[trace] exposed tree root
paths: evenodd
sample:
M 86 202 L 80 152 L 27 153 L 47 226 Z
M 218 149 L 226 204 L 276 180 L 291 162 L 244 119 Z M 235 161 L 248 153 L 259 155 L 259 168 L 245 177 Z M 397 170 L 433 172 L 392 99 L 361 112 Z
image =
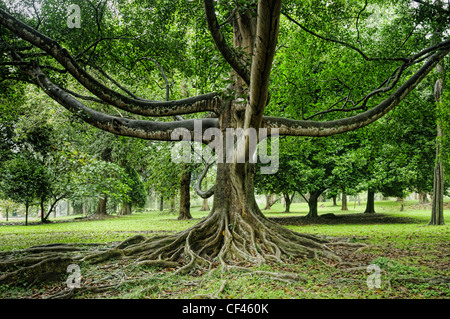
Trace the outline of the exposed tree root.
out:
M 0 277 L 0 284 L 8 283 L 12 284 L 20 280 L 32 281 L 44 279 L 45 277 L 64 273 L 69 264 L 82 262 L 90 264 L 97 264 L 113 259 L 128 259 L 137 265 L 147 265 L 168 268 L 176 268 L 175 274 L 185 274 L 197 269 L 211 269 L 219 265 L 223 271 L 230 269 L 242 269 L 249 264 L 258 265 L 268 262 L 289 262 L 290 258 L 309 258 L 334 260 L 339 262 L 340 258 L 327 246 L 328 240 L 311 235 L 297 233 L 290 230 L 253 212 L 245 214 L 225 214 L 219 210 L 211 214 L 192 227 L 176 234 L 160 235 L 149 238 L 140 235 L 129 238 L 115 247 L 108 249 L 85 250 L 74 245 L 68 245 L 58 244 L 35 247 L 21 251 L 22 256 L 17 258 L 10 254 L 6 254 L 0 258 L 0 269 L 6 270 L 19 265 L 23 268 L 7 273 Z M 291 277 L 274 273 L 269 275 L 275 279 L 284 280 L 295 280 Z
M 12 272 L 7 273 L 1 276 L 0 277 L 0 284 L 15 284 L 19 282 L 25 282 L 32 283 L 38 281 L 45 281 L 50 279 L 54 279 L 61 274 L 66 272 L 68 266 L 73 262 L 72 258 L 68 257 L 63 257 L 59 256 L 57 257 L 52 257 L 44 259 L 35 264 L 21 268 Z

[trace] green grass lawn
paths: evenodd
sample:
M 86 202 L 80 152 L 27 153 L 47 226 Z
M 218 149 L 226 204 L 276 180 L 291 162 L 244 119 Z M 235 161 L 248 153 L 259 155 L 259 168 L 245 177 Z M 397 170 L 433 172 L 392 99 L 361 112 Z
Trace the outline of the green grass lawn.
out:
M 381 288 L 369 289 L 367 283 L 368 274 L 365 269 L 357 271 L 345 271 L 340 267 L 314 260 L 300 261 L 285 265 L 271 264 L 251 268 L 258 271 L 295 273 L 304 277 L 306 281 L 290 282 L 275 280 L 269 276 L 235 271 L 223 273 L 218 269 L 211 272 L 201 272 L 183 276 L 172 276 L 173 271 L 154 268 L 138 267 L 123 260 L 82 268 L 85 284 L 105 277 L 105 271 L 115 278 L 126 274 L 126 278 L 141 278 L 134 283 L 121 285 L 112 292 L 92 295 L 80 295 L 79 298 L 194 298 L 207 294 L 216 295 L 223 283 L 225 288 L 220 291 L 219 298 L 294 298 L 298 299 L 323 298 L 450 298 L 450 288 L 448 282 L 428 283 L 415 278 L 450 277 L 450 232 L 448 226 L 426 226 L 430 217 L 430 210 L 416 207 L 414 201 L 406 202 L 405 211 L 400 212 L 400 204 L 394 201 L 381 201 L 376 203 L 376 218 L 365 219 L 365 215 L 360 215 L 364 210 L 364 203 L 360 206 L 348 203 L 349 210 L 344 212 L 328 203 L 319 203 L 319 215 L 332 213 L 339 217 L 331 220 L 320 219 L 315 222 L 294 222 L 285 226 L 299 232 L 343 238 L 355 242 L 367 243 L 375 246 L 363 252 L 336 250 L 348 260 L 362 266 L 376 263 L 382 269 Z M 176 232 L 187 228 L 196 223 L 209 212 L 199 212 L 199 207 L 193 207 L 191 213 L 195 219 L 188 221 L 178 221 L 175 214 L 152 211 L 94 221 L 55 222 L 78 216 L 58 218 L 54 223 L 39 225 L 0 225 L 0 251 L 17 250 L 37 245 L 53 243 L 115 243 L 138 234 L 149 236 L 163 232 Z M 13 298 L 24 296 L 39 298 L 53 291 L 64 288 L 64 281 L 51 288 L 47 285 L 23 285 L 27 287 L 0 287 L 0 298 Z M 295 202 L 291 207 L 291 213 L 282 213 L 284 207 L 280 204 L 274 205 L 270 211 L 263 211 L 266 216 L 272 218 L 290 218 L 294 221 L 307 214 L 307 204 Z M 399 281 L 399 276 L 407 276 L 409 280 Z

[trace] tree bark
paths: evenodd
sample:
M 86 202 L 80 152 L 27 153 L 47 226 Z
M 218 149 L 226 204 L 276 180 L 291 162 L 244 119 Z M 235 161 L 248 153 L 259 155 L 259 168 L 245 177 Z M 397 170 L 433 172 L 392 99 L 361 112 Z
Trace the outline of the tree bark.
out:
M 281 199 L 281 197 L 277 198 L 276 199 L 276 194 L 267 194 L 265 195 L 266 201 L 266 205 L 263 210 L 267 210 L 271 209 L 271 208 L 277 201 Z
M 132 213 L 132 203 L 128 202 L 123 202 L 122 205 L 121 209 L 119 213 L 121 215 L 131 215 Z
M 424 204 L 429 203 L 428 196 L 427 198 L 427 193 L 423 191 L 421 191 L 418 193 L 419 197 L 419 204 Z
M 162 213 L 164 206 L 164 198 L 161 194 L 159 204 L 159 211 L 161 211 Z
M 441 162 L 437 161 L 434 171 L 434 182 L 433 188 L 434 188 L 432 200 L 432 210 L 430 222 L 429 221 L 428 225 L 445 225 L 443 212 L 444 210 L 444 204 L 443 200 L 444 186 L 443 166 Z
M 41 219 L 41 223 L 44 223 L 46 220 L 46 215 L 44 211 L 44 209 L 45 199 L 41 198 L 40 203 L 40 208 L 41 214 L 40 212 Z
M 97 216 L 102 217 L 103 217 L 108 215 L 107 210 L 107 202 L 108 198 L 107 194 L 101 194 L 103 195 L 99 197 L 98 202 L 96 213 Z
M 190 192 L 191 172 L 188 167 L 184 162 L 183 165 L 182 169 L 183 171 L 180 182 L 180 207 L 178 219 L 181 220 L 192 219 L 192 217 L 190 211 Z
M 290 212 L 291 201 L 291 199 L 290 195 L 286 193 L 287 194 L 283 194 L 285 202 L 285 211 L 283 212 L 288 213 Z
M 367 200 L 366 207 L 366 211 L 365 209 L 364 213 L 371 213 L 371 214 L 375 213 L 375 192 L 371 190 L 368 190 Z
M 320 190 L 316 191 L 310 192 L 309 200 L 308 201 L 309 211 L 307 215 L 305 216 L 308 218 L 318 218 L 318 200 L 319 196 L 323 193 L 323 190 Z
M 208 202 L 208 198 L 204 198 L 202 201 L 202 205 L 200 211 L 209 211 L 210 209 Z
M 436 103 L 437 112 L 438 116 L 437 123 L 436 150 L 436 160 L 434 172 L 433 188 L 432 207 L 431 218 L 428 225 L 444 225 L 444 201 L 443 203 L 444 195 L 444 171 L 442 159 L 442 143 L 443 133 L 439 118 L 442 101 L 441 100 L 443 90 L 443 86 L 444 69 L 442 64 L 438 64 L 436 70 L 440 76 L 437 80 L 434 87 L 434 96 Z M 437 30 L 435 34 L 435 40 L 439 37 L 441 37 L 442 30 Z M 436 5 L 440 7 L 442 6 L 442 0 L 437 0 Z
M 337 196 L 335 195 L 332 196 L 333 206 L 337 206 Z
M 28 218 L 29 208 L 29 204 L 27 203 L 25 203 L 25 225 L 28 225 Z
M 400 211 L 404 211 L 404 198 L 399 198 L 398 201 L 400 201 L 401 205 L 400 207 Z
M 341 210 L 346 211 L 348 210 L 347 200 L 347 196 L 345 188 L 343 188 L 342 191 L 342 205 Z

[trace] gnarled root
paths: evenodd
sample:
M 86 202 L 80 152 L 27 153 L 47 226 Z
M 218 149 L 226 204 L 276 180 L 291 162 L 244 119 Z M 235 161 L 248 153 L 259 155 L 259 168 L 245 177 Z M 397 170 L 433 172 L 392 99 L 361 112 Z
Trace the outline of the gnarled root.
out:
M 233 267 L 251 264 L 256 265 L 271 261 L 282 262 L 289 262 L 289 258 L 322 258 L 340 261 L 340 259 L 330 248 L 326 247 L 327 240 L 311 235 L 296 233 L 266 218 L 259 212 L 250 210 L 243 214 L 216 210 L 192 227 L 176 234 L 157 236 L 146 238 L 140 235 L 129 238 L 113 248 L 99 251 L 83 252 L 72 246 L 41 247 L 30 252 L 42 254 L 14 259 L 9 256 L 0 264 L 0 268 L 6 269 L 19 261 L 25 267 L 7 274 L 0 277 L 0 284 L 13 282 L 24 276 L 30 280 L 34 279 L 38 280 L 51 269 L 56 273 L 64 273 L 68 265 L 75 262 L 82 262 L 93 264 L 104 262 L 110 259 L 129 259 L 138 265 L 147 265 L 168 268 L 177 268 L 174 274 L 185 274 L 197 268 L 210 269 L 219 265 L 224 270 Z M 71 251 L 74 256 L 70 257 L 58 255 L 63 251 Z
M 136 260 L 140 264 L 146 264 L 172 268 L 177 265 L 183 265 L 174 273 L 179 274 L 187 273 L 198 267 L 209 269 L 219 263 L 224 271 L 231 265 L 250 264 L 260 264 L 270 261 L 286 262 L 290 258 L 325 258 L 340 261 L 339 257 L 325 245 L 329 241 L 315 236 L 293 232 L 255 212 L 244 215 L 238 214 L 226 214 L 219 211 L 215 211 L 194 226 L 177 234 L 154 237 L 143 240 L 142 237 L 129 239 L 127 243 L 137 241 L 129 246 L 122 243 L 115 250 L 113 255 Z M 104 252 L 98 256 L 88 258 L 102 258 L 109 253 Z

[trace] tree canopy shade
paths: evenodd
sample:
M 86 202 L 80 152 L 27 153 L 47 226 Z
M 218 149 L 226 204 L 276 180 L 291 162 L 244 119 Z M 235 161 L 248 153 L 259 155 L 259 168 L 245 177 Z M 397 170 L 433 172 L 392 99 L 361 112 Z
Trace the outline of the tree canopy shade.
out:
M 127 7 L 120 1 L 79 1 L 80 5 L 93 15 L 91 21 L 86 17 L 81 20 L 96 31 L 86 40 L 88 30 L 65 29 L 60 20 L 43 21 L 37 7 L 33 17 L 24 13 L 24 5 L 15 7 L 0 4 L 1 45 L 3 53 L 1 63 L 3 80 L 17 79 L 34 83 L 51 98 L 89 124 L 114 134 L 153 140 L 174 141 L 173 132 L 182 128 L 189 133 L 192 141 L 212 143 L 207 134 L 207 129 L 218 129 L 222 134 L 214 137 L 220 140 L 223 154 L 228 153 L 226 129 L 266 129 L 269 134 L 324 137 L 356 130 L 377 121 L 400 103 L 450 52 L 450 39 L 431 44 L 427 39 L 429 28 L 420 14 L 423 7 L 431 4 L 412 6 L 409 1 L 378 1 L 369 9 L 385 16 L 394 11 L 394 22 L 387 19 L 374 20 L 365 1 L 354 1 L 350 4 L 321 1 L 268 0 L 227 2 L 203 1 L 203 9 L 191 1 L 162 1 L 151 2 L 127 1 Z M 279 260 L 289 256 L 338 258 L 323 245 L 324 239 L 291 231 L 265 218 L 257 206 L 254 195 L 255 168 L 250 136 L 245 136 L 237 142 L 246 160 L 218 163 L 214 193 L 214 205 L 208 217 L 181 233 L 146 240 L 128 247 L 122 245 L 118 254 L 139 255 L 144 259 L 166 259 L 184 265 L 178 271 L 186 271 L 197 265 L 213 265 L 215 256 L 225 268 L 230 261 L 262 263 L 267 260 Z M 140 61 L 172 54 L 166 65 L 179 66 L 182 73 L 188 74 L 173 46 L 164 46 L 164 33 L 181 26 L 180 21 L 187 23 L 186 38 L 178 38 L 187 45 L 195 42 L 195 36 L 208 28 L 210 39 L 200 38 L 209 47 L 211 38 L 225 67 L 219 83 L 228 84 L 219 90 L 177 100 L 154 101 L 149 97 L 141 98 L 112 78 L 121 74 L 106 61 L 113 59 L 133 76 L 139 74 L 139 69 L 133 67 Z M 271 71 L 281 63 L 276 57 L 284 52 L 292 53 L 296 50 L 286 42 L 286 50 L 278 40 L 288 41 L 287 34 L 302 34 L 310 48 L 298 63 L 310 68 L 308 72 L 328 85 L 311 92 L 308 110 L 314 111 L 306 120 L 291 112 L 292 117 L 280 117 L 281 110 L 275 107 L 283 104 L 271 90 Z M 341 69 L 333 67 L 343 62 L 341 70 L 345 76 L 353 70 L 373 76 L 362 84 L 355 80 L 343 80 L 337 75 Z M 111 115 L 105 110 L 89 105 L 87 101 L 109 106 L 123 116 Z M 40 2 L 50 15 L 59 2 L 49 0 Z M 303 108 L 298 96 L 286 95 L 285 100 L 297 101 L 290 110 Z M 79 93 L 64 87 L 69 79 L 75 83 Z M 105 74 L 118 90 L 104 84 Z M 201 73 L 210 68 L 207 64 L 197 68 Z M 366 73 L 375 66 L 384 72 Z M 117 47 L 105 47 L 108 42 L 118 43 Z M 319 103 L 317 92 L 326 97 Z M 299 78 L 296 83 L 302 84 L 308 80 Z M 156 14 L 149 16 L 141 7 Z M 194 53 L 186 48 L 186 56 Z M 343 60 L 337 61 L 340 51 Z M 195 119 L 180 116 L 199 116 Z M 80 52 L 79 44 L 86 48 Z

